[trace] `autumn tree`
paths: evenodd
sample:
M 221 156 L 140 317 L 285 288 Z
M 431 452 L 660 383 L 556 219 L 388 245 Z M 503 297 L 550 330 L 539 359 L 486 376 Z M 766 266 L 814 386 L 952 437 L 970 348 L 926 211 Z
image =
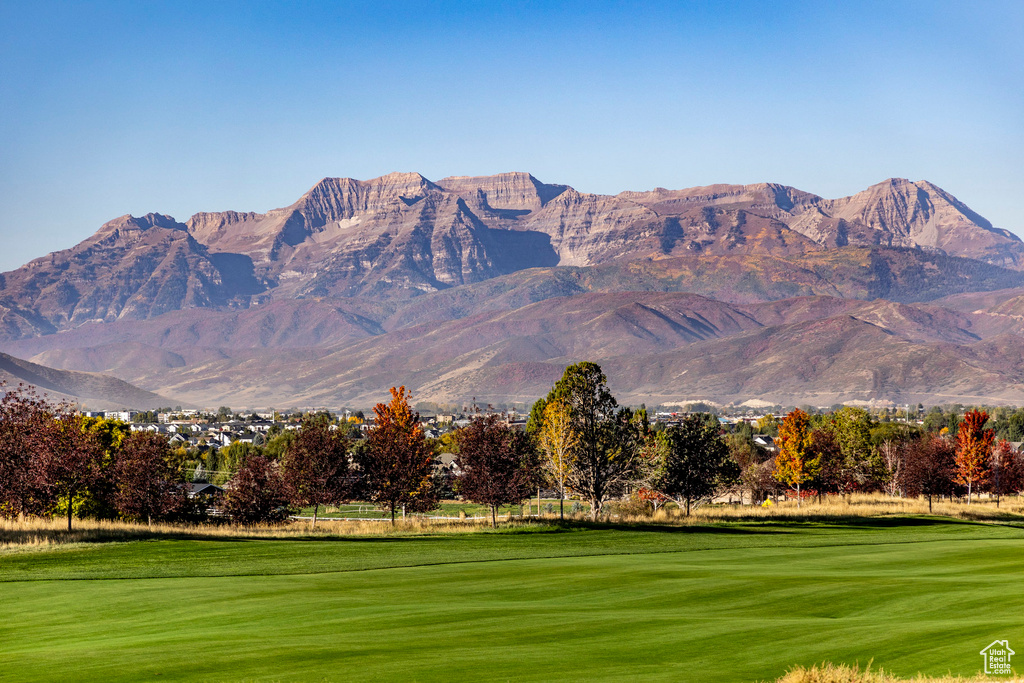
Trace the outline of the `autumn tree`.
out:
M 1024 459 L 1015 451 L 1010 443 L 1003 439 L 999 439 L 994 446 L 989 466 L 988 484 L 987 489 L 991 495 L 995 493 L 997 508 L 1003 495 L 1020 492 L 1024 486 Z
M 38 453 L 39 459 L 38 475 L 41 487 L 46 493 L 47 499 L 51 506 L 66 506 L 68 531 L 72 531 L 72 519 L 76 501 L 99 479 L 104 453 L 102 445 L 96 433 L 86 429 L 81 416 L 65 411 L 49 422 L 42 431 Z
M 988 419 L 986 411 L 972 410 L 966 413 L 958 428 L 956 439 L 956 482 L 967 487 L 968 505 L 971 505 L 972 490 L 986 481 L 994 442 L 994 431 L 984 426 Z
M 952 491 L 955 474 L 955 448 L 951 441 L 931 433 L 926 433 L 917 440 L 906 442 L 903 448 L 903 478 L 906 494 L 915 496 L 922 495 L 927 497 L 929 504 L 929 512 L 932 511 L 933 496 L 950 495 Z
M 596 519 L 605 500 L 624 489 L 635 472 L 638 456 L 638 445 L 649 431 L 645 411 L 642 416 L 628 409 L 618 410 L 618 405 L 607 386 L 607 379 L 599 366 L 591 362 L 581 362 L 568 367 L 544 400 L 544 404 L 562 400 L 569 409 L 571 427 L 578 440 L 570 458 L 566 484 L 567 488 L 591 503 L 591 519 Z
M 392 400 L 387 404 L 379 403 L 374 407 L 375 422 L 364 443 L 355 455 L 364 491 L 369 500 L 384 507 L 390 514 L 393 525 L 397 509 L 424 512 L 435 508 L 437 503 L 436 489 L 433 485 L 433 452 L 426 440 L 419 422 L 419 415 L 411 410 L 408 403 L 408 394 L 404 386 L 391 389 Z
M 752 502 L 756 503 L 765 501 L 771 496 L 778 494 L 780 483 L 774 476 L 774 456 L 761 462 L 754 462 L 742 469 L 741 478 L 741 483 L 750 493 Z
M 560 518 L 564 520 L 564 504 L 566 485 L 570 472 L 573 455 L 579 442 L 579 438 L 573 427 L 570 409 L 565 401 L 559 399 L 545 405 L 539 435 L 539 441 L 545 457 L 543 464 L 548 479 L 554 484 L 558 491 L 560 504 L 559 508 Z
M 175 474 L 170 465 L 170 444 L 165 435 L 146 431 L 129 434 L 121 444 L 114 465 L 114 503 L 118 511 L 128 518 L 145 519 L 150 526 L 154 517 L 164 517 L 174 511 L 184 494 L 183 486 L 174 480 Z
M 467 499 L 476 503 L 489 506 L 492 519 L 492 527 L 496 528 L 496 509 L 502 505 L 520 503 L 529 497 L 540 476 L 540 459 L 532 437 L 524 432 L 514 429 L 499 421 L 497 416 L 491 415 L 474 421 L 458 432 L 458 454 L 456 462 L 461 472 L 458 485 L 459 493 Z
M 691 415 L 682 420 L 680 424 L 669 428 L 663 435 L 666 443 L 665 458 L 654 481 L 655 489 L 675 501 L 689 516 L 693 505 L 712 498 L 720 488 L 738 479 L 740 475 L 739 465 L 729 457 L 729 448 L 719 434 L 717 419 L 706 419 L 698 415 Z
M 292 495 L 292 502 L 300 506 L 313 506 L 313 528 L 317 522 L 319 506 L 338 503 L 351 495 L 352 481 L 348 452 L 350 444 L 343 431 L 332 429 L 327 421 L 306 418 L 295 436 L 288 444 L 284 456 L 284 478 Z
M 291 512 L 290 508 L 291 496 L 283 477 L 279 463 L 262 455 L 252 455 L 243 462 L 229 483 L 224 500 L 224 510 L 237 525 L 250 526 L 263 523 L 280 523 L 288 519 Z
M 777 480 L 796 490 L 798 507 L 801 503 L 801 486 L 814 475 L 812 464 L 811 441 L 808 414 L 797 408 L 785 416 L 779 427 L 777 441 L 779 449 L 775 462 L 775 468 L 773 474 Z
M 809 478 L 806 482 L 809 488 L 817 491 L 819 503 L 823 494 L 834 494 L 843 491 L 848 485 L 847 472 L 841 446 L 834 429 L 827 426 L 822 426 L 811 430 L 809 436 L 809 446 L 806 461 Z
M 458 439 L 459 429 L 453 429 L 434 438 L 428 438 L 428 443 L 433 451 L 437 466 L 432 479 L 436 500 L 447 500 L 457 498 L 457 473 L 454 468 L 455 457 L 458 453 Z
M 42 511 L 44 491 L 39 487 L 42 482 L 38 459 L 33 457 L 40 445 L 40 441 L 52 418 L 53 407 L 36 393 L 32 388 L 22 384 L 12 388 L 0 382 L 0 389 L 4 394 L 0 401 L 0 516 L 12 517 L 22 513 Z

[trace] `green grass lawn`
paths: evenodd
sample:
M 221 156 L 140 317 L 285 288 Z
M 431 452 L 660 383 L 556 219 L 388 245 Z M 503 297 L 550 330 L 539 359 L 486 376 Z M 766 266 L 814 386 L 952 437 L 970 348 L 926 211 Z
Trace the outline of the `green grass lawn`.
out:
M 789 666 L 823 661 L 874 663 L 901 674 L 975 674 L 981 662 L 978 651 L 997 637 L 1024 646 L 1024 529 L 925 519 L 885 519 L 846 524 L 732 524 L 701 528 L 592 526 L 573 529 L 512 530 L 443 536 L 349 537 L 325 540 L 160 540 L 0 554 L 0 680 L 303 680 L 537 680 L 772 681 Z

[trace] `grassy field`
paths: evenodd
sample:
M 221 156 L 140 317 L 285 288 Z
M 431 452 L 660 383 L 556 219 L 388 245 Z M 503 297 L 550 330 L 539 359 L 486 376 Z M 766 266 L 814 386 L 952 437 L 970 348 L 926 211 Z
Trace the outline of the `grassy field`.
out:
M 793 665 L 810 666 L 820 661 L 874 663 L 898 675 L 975 674 L 981 665 L 979 650 L 996 638 L 1024 644 L 1024 529 L 951 519 L 889 517 L 832 522 L 750 521 L 684 526 L 587 525 L 522 527 L 464 534 L 263 538 L 233 536 L 83 544 L 4 551 L 1 555 L 0 680 L 302 680 L 574 680 L 774 681 Z

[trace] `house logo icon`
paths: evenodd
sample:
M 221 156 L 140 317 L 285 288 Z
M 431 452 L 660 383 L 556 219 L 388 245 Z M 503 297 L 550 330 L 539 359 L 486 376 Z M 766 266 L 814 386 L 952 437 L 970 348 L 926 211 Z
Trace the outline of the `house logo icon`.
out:
M 988 675 L 995 674 L 1012 674 L 1010 660 L 1011 656 L 1016 653 L 1010 649 L 1007 640 L 996 640 L 980 651 L 984 659 L 984 673 Z

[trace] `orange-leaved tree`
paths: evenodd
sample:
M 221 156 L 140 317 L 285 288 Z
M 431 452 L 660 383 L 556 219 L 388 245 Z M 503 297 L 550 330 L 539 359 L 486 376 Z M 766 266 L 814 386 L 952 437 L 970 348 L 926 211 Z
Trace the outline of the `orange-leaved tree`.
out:
M 989 418 L 988 413 L 974 409 L 967 412 L 959 426 L 956 438 L 956 482 L 968 487 L 968 506 L 971 502 L 972 490 L 986 481 L 995 438 L 994 430 L 983 427 Z
M 390 389 L 392 400 L 387 404 L 379 403 L 374 407 L 375 422 L 356 458 L 362 479 L 363 492 L 370 500 L 389 511 L 394 525 L 396 509 L 400 509 L 422 512 L 434 509 L 437 504 L 436 491 L 433 484 L 434 462 L 433 450 L 426 440 L 419 422 L 419 415 L 410 408 L 408 401 L 409 395 L 404 386 Z
M 779 451 L 776 458 L 773 476 L 779 481 L 796 490 L 798 507 L 801 503 L 801 485 L 814 476 L 811 446 L 812 446 L 809 416 L 802 410 L 796 409 L 785 416 L 778 430 L 778 439 Z

